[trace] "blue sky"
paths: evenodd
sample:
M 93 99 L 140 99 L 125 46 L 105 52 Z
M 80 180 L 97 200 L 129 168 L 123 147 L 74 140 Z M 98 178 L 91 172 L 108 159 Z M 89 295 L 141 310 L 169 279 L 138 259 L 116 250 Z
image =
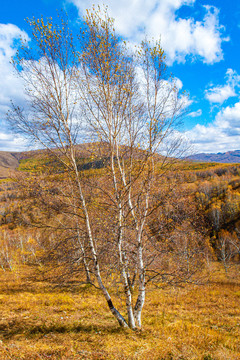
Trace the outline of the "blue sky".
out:
M 182 131 L 185 131 L 187 137 L 193 144 L 195 152 L 221 152 L 240 149 L 240 20 L 240 2 L 233 0 L 144 0 L 111 0 L 104 3 L 108 5 L 109 13 L 115 20 L 115 26 L 120 35 L 133 43 L 139 43 L 146 33 L 150 37 L 161 38 L 161 42 L 166 54 L 169 70 L 177 78 L 178 87 L 189 92 L 189 115 L 185 117 Z M 22 85 L 19 79 L 14 75 L 9 61 L 15 53 L 20 35 L 27 37 L 30 35 L 28 26 L 24 19 L 33 17 L 48 16 L 56 16 L 56 9 L 63 8 L 67 10 L 72 21 L 76 26 L 87 8 L 95 4 L 103 4 L 98 0 L 38 0 L 37 2 L 30 0 L 1 1 L 0 25 L 0 150 L 21 150 L 24 146 L 21 139 L 9 133 L 5 124 L 5 115 L 11 99 L 17 103 L 24 104 L 24 99 Z

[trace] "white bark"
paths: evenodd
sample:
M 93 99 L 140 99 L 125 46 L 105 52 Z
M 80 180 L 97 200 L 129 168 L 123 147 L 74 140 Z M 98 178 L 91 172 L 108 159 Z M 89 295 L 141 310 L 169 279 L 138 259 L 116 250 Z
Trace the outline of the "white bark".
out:
M 123 317 L 114 306 L 110 296 L 106 288 L 103 283 L 100 271 L 97 254 L 96 251 L 94 244 L 91 227 L 90 221 L 86 204 L 82 189 L 76 162 L 73 151 L 73 148 L 71 148 L 71 153 L 72 163 L 74 170 L 78 187 L 78 189 L 80 197 L 85 218 L 85 222 L 88 236 L 88 241 L 90 249 L 94 264 L 94 273 L 96 277 L 98 284 L 98 285 L 102 292 L 108 304 L 110 310 L 119 323 L 121 327 L 128 327 L 128 325 Z
M 132 295 L 130 285 L 128 279 L 126 263 L 123 255 L 123 251 L 122 247 L 123 243 L 123 218 L 122 205 L 121 200 L 119 194 L 118 187 L 115 170 L 114 161 L 114 152 L 112 147 L 111 162 L 111 166 L 113 182 L 115 193 L 116 200 L 118 204 L 118 211 L 119 215 L 118 224 L 118 232 L 119 230 L 118 239 L 118 252 L 120 267 L 121 274 L 123 279 L 125 296 L 126 300 L 126 305 L 128 316 L 128 324 L 131 329 L 135 329 L 135 323 L 133 311 L 132 300 Z

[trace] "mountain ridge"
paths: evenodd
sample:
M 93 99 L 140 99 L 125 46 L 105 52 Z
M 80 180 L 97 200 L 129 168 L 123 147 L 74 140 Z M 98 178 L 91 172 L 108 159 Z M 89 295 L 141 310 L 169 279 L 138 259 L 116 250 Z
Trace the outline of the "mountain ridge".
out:
M 47 150 L 30 150 L 28 151 L 17 152 L 11 151 L 0 151 L 0 179 L 8 178 L 9 174 L 9 171 L 14 171 L 19 167 L 20 160 L 34 156 L 42 154 Z M 199 153 L 191 155 L 185 158 L 187 160 L 206 162 L 225 163 L 240 163 L 240 150 L 234 150 L 236 151 L 231 151 L 220 153 Z M 88 146 L 90 144 L 78 144 L 77 147 L 83 157 L 87 156 L 88 151 L 89 153 Z M 84 164 L 85 168 L 88 165 L 90 166 L 91 164 Z
M 222 152 L 216 153 L 199 153 L 191 155 L 187 157 L 188 160 L 199 161 L 209 162 L 228 163 L 240 163 L 240 150 L 236 150 L 232 151 L 229 151 L 221 153 Z

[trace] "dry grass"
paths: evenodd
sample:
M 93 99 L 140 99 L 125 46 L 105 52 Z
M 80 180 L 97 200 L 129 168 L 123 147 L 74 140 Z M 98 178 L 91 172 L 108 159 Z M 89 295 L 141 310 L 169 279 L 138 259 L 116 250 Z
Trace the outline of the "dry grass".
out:
M 230 281 L 221 272 L 207 284 L 198 286 L 189 285 L 179 289 L 152 289 L 147 295 L 147 300 L 143 315 L 143 330 L 138 332 L 121 330 L 109 312 L 103 299 L 96 289 L 85 287 L 81 287 L 74 291 L 51 290 L 46 284 L 32 284 L 22 281 L 18 272 L 6 273 L 0 272 L 0 309 L 1 313 L 0 326 L 0 360 L 39 359 L 146 359 L 173 360 L 178 359 L 215 360 L 235 360 L 240 359 L 240 284 L 238 280 Z

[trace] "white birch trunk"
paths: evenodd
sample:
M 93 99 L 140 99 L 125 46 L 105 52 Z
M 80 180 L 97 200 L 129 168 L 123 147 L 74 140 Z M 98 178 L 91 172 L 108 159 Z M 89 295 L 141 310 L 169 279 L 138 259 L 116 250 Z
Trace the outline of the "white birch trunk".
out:
M 85 218 L 85 222 L 87 230 L 88 238 L 89 245 L 93 260 L 94 264 L 94 273 L 96 277 L 98 284 L 98 285 L 102 292 L 108 304 L 110 310 L 119 323 L 121 327 L 128 327 L 127 323 L 123 317 L 114 306 L 112 302 L 111 298 L 107 290 L 102 281 L 100 270 L 98 262 L 97 255 L 94 244 L 88 211 L 86 206 L 85 199 L 83 194 L 78 171 L 77 166 L 73 152 L 73 149 L 71 149 L 71 157 L 77 182 L 80 197 L 82 204 L 84 214 Z
M 138 258 L 139 278 L 139 283 L 138 296 L 134 309 L 134 315 L 136 323 L 136 324 L 140 329 L 141 327 L 141 317 L 142 311 L 145 301 L 145 292 L 146 294 L 145 285 L 145 271 L 143 259 L 143 252 L 142 235 L 145 223 L 148 210 L 149 200 L 148 190 L 146 194 L 145 205 L 145 209 L 138 235 L 138 245 L 137 254 Z
M 128 279 L 127 271 L 125 262 L 123 258 L 122 247 L 122 211 L 120 207 L 119 212 L 119 235 L 118 244 L 119 258 L 121 270 L 122 278 L 123 276 L 124 285 L 124 289 L 126 300 L 126 305 L 128 316 L 128 324 L 131 329 L 135 329 L 135 322 L 132 304 L 132 295 L 130 285 Z
M 138 296 L 134 309 L 134 316 L 136 324 L 140 329 L 142 325 L 141 322 L 141 317 L 142 311 L 145 301 L 145 271 L 143 262 L 142 249 L 142 245 L 140 241 L 138 251 L 139 271 L 139 283 Z
M 116 199 L 118 203 L 118 210 L 119 214 L 118 225 L 119 229 L 118 242 L 118 253 L 121 272 L 124 284 L 124 289 L 126 301 L 126 305 L 128 317 L 128 324 L 131 329 L 135 329 L 135 322 L 132 303 L 132 296 L 131 289 L 129 284 L 126 266 L 126 262 L 124 260 L 122 247 L 123 237 L 123 219 L 122 206 L 121 201 L 119 197 L 118 186 L 116 178 L 114 163 L 114 155 L 112 150 L 111 159 L 111 167 L 115 192 Z

